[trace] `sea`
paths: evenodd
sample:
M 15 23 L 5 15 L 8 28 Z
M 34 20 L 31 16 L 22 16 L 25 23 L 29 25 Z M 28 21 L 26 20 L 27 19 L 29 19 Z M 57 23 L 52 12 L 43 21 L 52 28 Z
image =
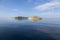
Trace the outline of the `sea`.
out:
M 3 19 L 5 20 L 0 20 L 0 40 L 60 40 L 60 20 L 59 19 L 49 18 L 45 18 L 45 19 L 38 21 L 33 22 L 28 20 L 11 20 Z

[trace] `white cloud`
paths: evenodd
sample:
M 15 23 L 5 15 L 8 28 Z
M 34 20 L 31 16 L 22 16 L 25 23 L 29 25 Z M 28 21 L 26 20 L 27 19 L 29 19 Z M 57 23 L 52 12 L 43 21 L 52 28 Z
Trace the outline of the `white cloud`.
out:
M 60 1 L 58 0 L 53 0 L 49 2 L 41 5 L 36 6 L 34 9 L 41 10 L 45 10 L 53 8 L 60 7 Z

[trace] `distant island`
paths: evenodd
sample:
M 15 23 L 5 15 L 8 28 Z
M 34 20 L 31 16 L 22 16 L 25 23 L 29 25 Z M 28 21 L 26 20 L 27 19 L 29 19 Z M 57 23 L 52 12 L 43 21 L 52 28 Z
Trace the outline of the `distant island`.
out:
M 18 16 L 13 18 L 16 20 L 27 20 L 34 21 L 38 21 L 42 19 L 42 18 L 38 16 L 26 17 Z

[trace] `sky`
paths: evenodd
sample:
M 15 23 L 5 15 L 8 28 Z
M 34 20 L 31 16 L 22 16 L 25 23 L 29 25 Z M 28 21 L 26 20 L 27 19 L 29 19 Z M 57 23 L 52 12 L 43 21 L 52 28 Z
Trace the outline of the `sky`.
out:
M 27 17 L 34 16 L 40 16 L 44 18 L 60 18 L 60 0 L 0 0 L 0 18 L 4 17 L 2 18 L 8 17 L 21 16 Z

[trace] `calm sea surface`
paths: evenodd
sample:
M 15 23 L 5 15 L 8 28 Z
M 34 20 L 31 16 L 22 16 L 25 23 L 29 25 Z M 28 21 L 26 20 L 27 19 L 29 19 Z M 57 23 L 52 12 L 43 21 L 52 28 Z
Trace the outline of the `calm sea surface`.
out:
M 0 40 L 60 40 L 60 21 L 59 20 L 55 20 L 51 19 L 53 20 L 49 19 L 51 20 L 45 19 L 47 20 L 42 20 L 37 22 L 33 22 L 25 20 L 17 21 L 19 20 L 0 20 Z

